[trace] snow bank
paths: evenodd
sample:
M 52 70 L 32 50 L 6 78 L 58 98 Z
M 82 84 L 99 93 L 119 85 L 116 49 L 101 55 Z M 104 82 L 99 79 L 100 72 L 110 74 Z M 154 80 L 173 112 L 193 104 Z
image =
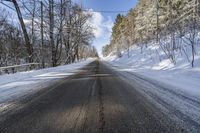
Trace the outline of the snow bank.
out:
M 58 81 L 60 80 L 58 79 L 64 78 L 70 75 L 72 75 L 80 71 L 79 69 L 94 61 L 93 59 L 88 59 L 88 60 L 81 62 L 63 66 L 61 66 L 53 68 L 49 68 L 41 70 L 37 70 L 26 72 L 22 72 L 8 75 L 4 75 L 0 76 L 0 112 L 4 110 L 13 104 L 12 102 L 18 99 L 27 95 L 27 94 L 31 94 L 36 92 L 45 87 L 52 85 Z
M 195 66 L 193 69 L 185 56 L 179 55 L 181 53 L 176 53 L 176 64 L 171 63 L 169 59 L 165 58 L 165 56 L 159 48 L 155 46 L 150 46 L 147 48 L 143 48 L 143 52 L 141 54 L 141 49 L 138 47 L 131 48 L 129 59 L 127 52 L 123 52 L 123 57 L 119 58 L 115 56 L 109 56 L 103 59 L 106 65 L 108 65 L 115 69 L 117 74 L 125 81 L 133 86 L 134 90 L 135 89 L 145 96 L 148 100 L 152 102 L 169 117 L 174 120 L 187 130 L 186 132 L 199 132 L 200 118 L 200 60 L 199 53 L 197 53 L 195 62 Z
M 155 80 L 159 82 L 161 82 L 172 85 L 177 89 L 192 96 L 199 97 L 200 97 L 200 53 L 197 52 L 200 51 L 200 48 L 197 49 L 196 57 L 195 62 L 195 67 L 193 68 L 192 69 L 191 64 L 185 56 L 180 51 L 176 53 L 176 64 L 174 64 L 168 59 L 166 57 L 164 53 L 160 48 L 155 45 L 150 45 L 149 47 L 145 48 L 142 49 L 142 53 L 140 47 L 135 47 L 131 48 L 130 53 L 130 57 L 128 57 L 128 54 L 125 50 L 123 53 L 123 57 L 119 58 L 115 56 L 109 56 L 103 59 L 111 64 L 121 71 L 132 72 L 142 75 Z

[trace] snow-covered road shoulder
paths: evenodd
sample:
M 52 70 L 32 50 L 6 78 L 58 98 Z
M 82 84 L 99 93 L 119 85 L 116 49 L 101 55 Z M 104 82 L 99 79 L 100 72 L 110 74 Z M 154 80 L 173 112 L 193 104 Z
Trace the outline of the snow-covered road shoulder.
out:
M 82 62 L 66 65 L 53 68 L 49 68 L 41 70 L 35 70 L 27 72 L 22 72 L 14 74 L 0 76 L 0 113 L 4 112 L 6 110 L 11 107 L 20 99 L 29 95 L 29 94 L 33 94 L 37 92 L 43 88 L 50 86 L 56 83 L 61 80 L 61 79 L 77 73 L 81 71 L 80 68 L 84 67 L 85 66 L 94 61 L 94 59 L 89 59 L 87 60 Z
M 119 61 L 104 61 L 104 64 L 116 70 L 116 74 L 128 83 L 132 85 L 134 89 L 135 89 L 141 93 L 151 101 L 159 108 L 173 119 L 187 128 L 189 132 L 198 132 L 195 130 L 200 128 L 200 81 L 199 72 L 198 68 L 194 69 L 183 70 L 173 70 L 165 71 L 159 70 L 161 71 L 155 71 L 148 69 L 143 69 L 143 71 L 139 70 L 139 71 L 131 66 Z

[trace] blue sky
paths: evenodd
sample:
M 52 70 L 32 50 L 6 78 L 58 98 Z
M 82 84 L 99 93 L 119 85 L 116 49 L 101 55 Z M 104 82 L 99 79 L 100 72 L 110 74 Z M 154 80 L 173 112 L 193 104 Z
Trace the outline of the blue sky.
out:
M 111 35 L 111 30 L 117 13 L 104 13 L 96 12 L 98 13 L 94 13 L 92 18 L 91 20 L 91 24 L 95 27 L 95 31 L 94 32 L 96 37 L 93 42 L 93 44 L 97 49 L 99 53 L 100 54 L 101 54 L 101 50 L 104 45 L 109 43 Z M 137 3 L 137 0 L 73 0 L 77 3 L 81 3 L 79 2 L 82 1 L 83 8 L 88 9 L 90 9 L 96 11 L 127 11 L 134 7 Z

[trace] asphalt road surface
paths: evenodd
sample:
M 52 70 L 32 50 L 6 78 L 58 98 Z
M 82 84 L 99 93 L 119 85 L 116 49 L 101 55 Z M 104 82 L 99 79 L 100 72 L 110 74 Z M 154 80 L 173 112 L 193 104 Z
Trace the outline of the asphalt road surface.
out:
M 98 61 L 95 61 L 81 69 L 81 72 L 62 80 L 59 84 L 44 89 L 30 98 L 27 99 L 18 103 L 19 108 L 12 112 L 8 113 L 5 117 L 1 118 L 0 125 L 0 132 L 5 133 L 141 133 L 160 133 L 164 132 L 173 133 L 185 132 L 185 130 L 177 124 L 155 106 L 152 102 L 148 100 L 133 87 L 122 80 L 116 75 L 115 71 Z

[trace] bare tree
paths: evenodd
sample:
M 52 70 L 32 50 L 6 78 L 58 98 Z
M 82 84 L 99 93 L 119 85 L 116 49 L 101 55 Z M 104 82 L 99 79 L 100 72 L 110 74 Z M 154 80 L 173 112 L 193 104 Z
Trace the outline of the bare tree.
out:
M 30 37 L 29 39 L 28 33 L 26 29 L 26 28 L 23 18 L 21 11 L 18 4 L 16 0 L 4 0 L 7 1 L 12 2 L 14 4 L 15 10 L 16 10 L 19 21 L 24 35 L 25 45 L 26 43 L 26 48 L 28 55 L 28 62 L 31 63 L 33 62 L 33 48 L 30 42 Z

